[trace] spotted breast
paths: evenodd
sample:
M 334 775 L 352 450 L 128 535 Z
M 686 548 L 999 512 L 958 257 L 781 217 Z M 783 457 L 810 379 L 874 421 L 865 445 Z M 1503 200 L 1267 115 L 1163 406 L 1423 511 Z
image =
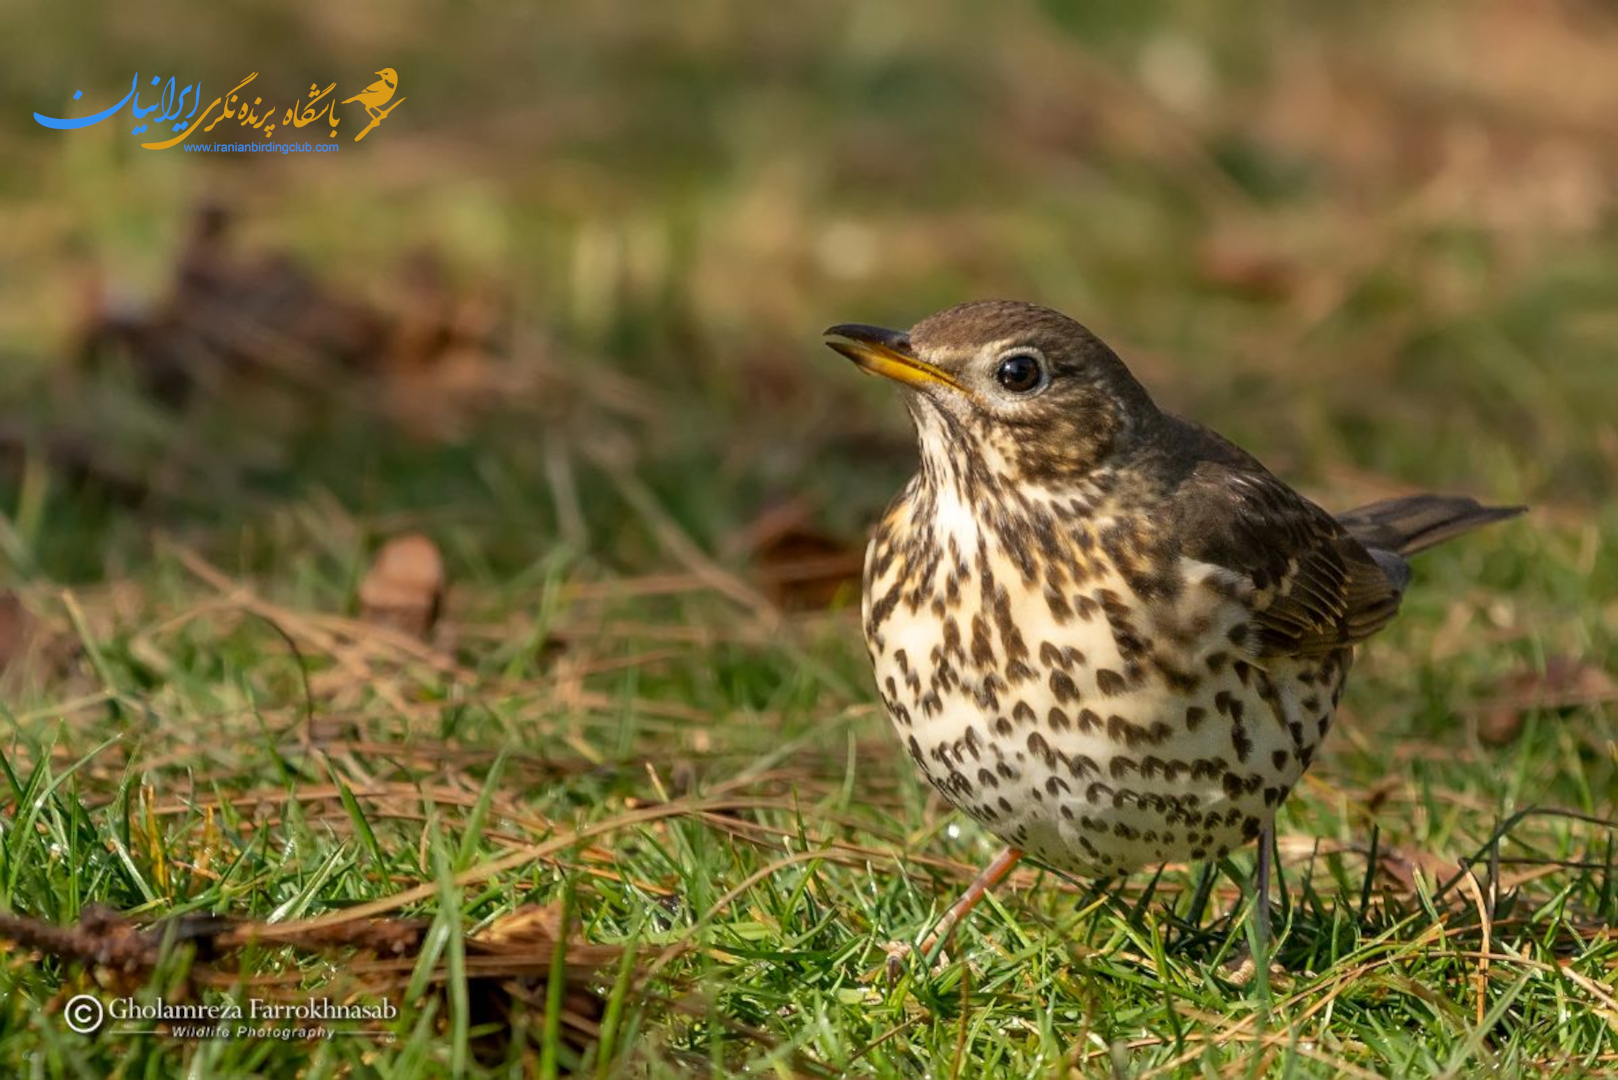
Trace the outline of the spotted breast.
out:
M 1083 496 L 975 485 L 955 475 L 930 482 L 925 474 L 913 481 L 884 517 L 867 552 L 864 625 L 879 692 L 898 733 L 923 776 L 949 800 L 1008 843 L 1057 868 L 1088 875 L 1112 874 L 1167 861 L 1221 855 L 1254 838 L 1307 766 L 1327 729 L 1351 659 L 1346 646 L 1319 656 L 1257 663 L 1251 647 L 1258 640 L 1242 597 L 1251 588 L 1223 568 L 1180 555 L 1142 591 L 1118 563 L 1139 557 L 1151 521 L 1104 494 L 1114 479 L 1098 473 Z

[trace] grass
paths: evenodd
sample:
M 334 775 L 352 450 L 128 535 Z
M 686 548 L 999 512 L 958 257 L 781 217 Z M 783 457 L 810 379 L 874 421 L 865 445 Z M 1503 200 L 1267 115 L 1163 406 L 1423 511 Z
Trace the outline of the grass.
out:
M 0 279 L 7 415 L 30 430 L 0 491 L 0 567 L 25 629 L 0 676 L 0 912 L 66 926 L 100 903 L 144 921 L 215 915 L 292 925 L 362 913 L 420 920 L 410 954 L 374 969 L 358 954 L 259 942 L 221 965 L 181 942 L 136 977 L 20 947 L 0 955 L 0 1072 L 35 1077 L 868 1075 L 873 1076 L 1574 1076 L 1618 1073 L 1618 889 L 1611 665 L 1618 633 L 1611 290 L 1618 277 L 1602 80 L 1566 81 L 1618 28 L 1593 9 L 1414 6 L 1378 15 L 1265 3 L 1241 26 L 1195 4 L 944 6 L 934 15 L 830 6 L 770 18 L 726 8 L 673 16 L 606 4 L 570 15 L 421 18 L 389 44 L 422 112 L 333 161 L 233 164 L 131 156 L 114 137 L 3 132 L 31 165 L 5 171 L 0 213 L 31 271 Z M 767 510 L 793 500 L 810 528 L 850 548 L 913 464 L 900 408 L 816 344 L 819 327 L 847 319 L 904 324 L 947 302 L 980 295 L 1018 295 L 1066 308 L 1114 342 L 1163 401 L 1227 432 L 1330 507 L 1424 487 L 1534 504 L 1532 516 L 1422 555 L 1404 613 L 1361 656 L 1328 747 L 1279 818 L 1285 890 L 1275 975 L 1238 984 L 1226 966 L 1245 940 L 1244 859 L 1097 885 L 1024 869 L 964 926 L 946 962 L 883 985 L 884 944 L 918 937 L 995 847 L 918 783 L 876 706 L 848 590 L 828 608 L 780 613 L 746 538 Z M 318 379 L 226 378 L 177 415 L 142 395 L 122 368 L 67 375 L 76 244 L 98 253 L 114 289 L 160 293 L 190 206 L 206 193 L 241 209 L 246 246 L 292 251 L 313 265 L 326 290 L 408 313 L 413 295 L 395 267 L 422 244 L 440 250 L 455 294 L 493 297 L 508 313 L 471 391 L 317 369 Z M 395 1000 L 389 1039 L 275 1040 L 73 1035 L 59 1011 L 75 993 L 173 995 L 207 968 L 217 997 L 261 987 Z M 94 35 L 48 23 L 0 85 L 10 115 L 47 85 L 46 57 L 82 47 L 88 65 L 226 62 L 328 77 L 353 56 L 336 26 L 262 7 L 254 19 Z M 449 566 L 445 615 L 427 644 L 359 618 L 358 587 L 380 542 L 414 528 L 432 536 Z M 42 433 L 67 434 L 150 485 L 133 507 L 60 468 Z M 595 1038 L 573 1039 L 559 978 L 598 947 Z M 520 949 L 511 919 L 539 909 L 574 926 L 565 949 Z M 484 972 L 491 950 L 527 977 L 491 1026 Z

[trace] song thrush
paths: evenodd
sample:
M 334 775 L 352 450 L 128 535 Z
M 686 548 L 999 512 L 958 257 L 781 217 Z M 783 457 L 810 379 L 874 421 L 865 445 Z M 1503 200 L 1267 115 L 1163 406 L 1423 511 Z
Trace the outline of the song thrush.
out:
M 1009 845 L 940 921 L 923 949 L 929 952 L 1024 854 L 1059 870 L 1086 876 L 1110 876 L 1171 861 L 1212 859 L 1260 838 L 1257 915 L 1266 934 L 1269 834 L 1277 809 L 1312 760 L 1331 723 L 1356 646 L 1394 616 L 1411 575 L 1404 556 L 1466 531 L 1522 512 L 1451 496 L 1422 495 L 1379 502 L 1335 517 L 1288 487 L 1248 454 L 1212 431 L 1161 410 L 1109 347 L 1064 314 L 1025 303 L 986 301 L 952 307 L 902 332 L 846 323 L 827 330 L 828 344 L 866 371 L 898 381 L 918 431 L 922 467 L 882 516 L 866 555 L 863 625 L 881 699 L 914 763 L 938 792 Z

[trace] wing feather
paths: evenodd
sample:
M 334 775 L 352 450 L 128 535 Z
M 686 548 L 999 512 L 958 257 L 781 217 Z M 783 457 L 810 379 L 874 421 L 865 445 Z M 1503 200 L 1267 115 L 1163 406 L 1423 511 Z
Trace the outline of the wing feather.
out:
M 1402 591 L 1365 548 L 1327 512 L 1292 490 L 1249 458 L 1230 454 L 1225 443 L 1218 457 L 1201 460 L 1186 473 L 1170 501 L 1179 549 L 1186 556 L 1230 570 L 1242 584 L 1240 600 L 1249 606 L 1258 635 L 1257 656 L 1318 657 L 1368 638 L 1386 625 L 1398 609 Z

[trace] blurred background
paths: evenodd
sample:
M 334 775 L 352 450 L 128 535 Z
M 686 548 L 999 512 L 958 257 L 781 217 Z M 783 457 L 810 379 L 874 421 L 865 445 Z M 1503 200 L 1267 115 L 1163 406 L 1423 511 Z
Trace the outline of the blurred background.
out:
M 1581 517 L 1606 505 L 1618 469 L 1614 177 L 1618 170 L 1618 11 L 1596 1 L 1358 4 L 1197 2 L 824 4 L 787 11 L 709 0 L 673 6 L 610 2 L 515 11 L 499 5 L 85 5 L 73 14 L 7 5 L 0 36 L 17 44 L 0 70 L 0 351 L 3 554 L 14 573 L 74 580 L 115 575 L 140 561 L 153 528 L 226 541 L 240 564 L 254 556 L 236 525 L 319 493 L 364 522 L 455 523 L 489 565 L 523 565 L 556 543 L 630 565 L 646 554 L 621 499 L 602 495 L 600 468 L 634 472 L 706 551 L 741 551 L 761 528 L 854 542 L 913 461 L 898 403 L 817 344 L 825 324 L 853 320 L 902 325 L 970 297 L 1021 297 L 1062 308 L 1114 344 L 1165 404 L 1217 427 L 1334 504 L 1419 486 L 1455 489 Z M 237 155 L 142 150 L 121 118 L 79 131 L 50 131 L 30 118 L 117 100 L 135 71 L 202 83 L 205 102 L 257 70 L 256 90 L 292 100 L 310 83 L 354 93 L 393 67 L 404 103 L 360 144 L 348 119 L 339 154 Z

